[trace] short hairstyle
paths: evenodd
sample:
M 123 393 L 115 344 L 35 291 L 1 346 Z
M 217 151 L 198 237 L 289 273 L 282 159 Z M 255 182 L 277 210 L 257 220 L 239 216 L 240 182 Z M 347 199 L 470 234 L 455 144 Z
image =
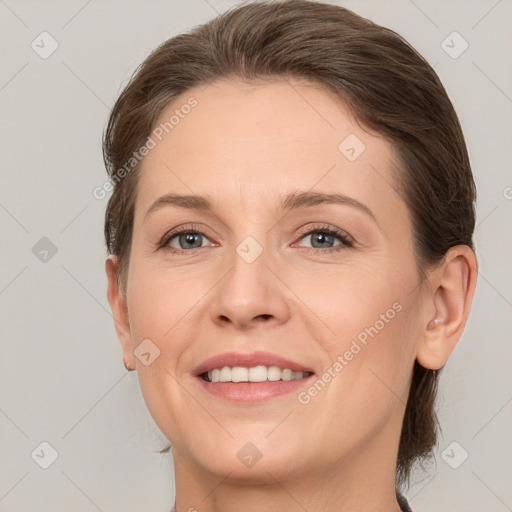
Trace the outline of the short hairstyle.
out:
M 344 101 L 358 123 L 382 136 L 390 145 L 396 157 L 394 185 L 407 206 L 412 220 L 415 259 L 420 281 L 441 262 L 450 246 L 463 244 L 473 248 L 476 191 L 462 129 L 453 106 L 440 80 L 428 62 L 398 34 L 342 7 L 309 0 L 289 0 L 281 2 L 251 2 L 236 6 L 207 22 L 162 43 L 146 58 L 134 73 L 113 107 L 103 138 L 103 154 L 106 167 L 114 186 L 106 211 L 104 231 L 108 252 L 118 258 L 118 281 L 121 292 L 125 297 L 139 170 L 139 163 L 121 180 L 116 173 L 146 141 L 164 108 L 179 95 L 194 87 L 222 79 L 236 79 L 251 83 L 263 83 L 277 79 L 298 78 L 320 85 Z M 401 433 L 397 461 L 396 482 L 399 487 L 410 481 L 410 473 L 414 463 L 431 459 L 437 440 L 438 422 L 435 407 L 439 371 L 426 369 L 415 360 Z

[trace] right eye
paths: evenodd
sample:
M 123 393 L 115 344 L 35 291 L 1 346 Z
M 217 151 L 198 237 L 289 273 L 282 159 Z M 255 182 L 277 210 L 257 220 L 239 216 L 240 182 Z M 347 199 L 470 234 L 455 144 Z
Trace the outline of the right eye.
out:
M 177 253 L 189 252 L 190 249 L 195 249 L 204 247 L 202 243 L 203 242 L 202 238 L 209 240 L 203 233 L 195 229 L 186 228 L 184 229 L 176 230 L 166 235 L 166 236 L 162 242 L 161 247 L 166 250 Z M 211 243 L 206 245 L 206 246 L 211 245 Z M 177 248 L 175 244 L 178 244 Z

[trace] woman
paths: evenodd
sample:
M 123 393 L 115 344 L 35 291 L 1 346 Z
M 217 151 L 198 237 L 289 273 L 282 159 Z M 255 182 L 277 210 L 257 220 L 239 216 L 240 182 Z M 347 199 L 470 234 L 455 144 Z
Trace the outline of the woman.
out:
M 432 67 L 399 35 L 338 6 L 300 0 L 277 3 L 247 3 L 160 45 L 140 66 L 114 105 L 104 137 L 104 159 L 114 188 L 106 211 L 108 297 L 127 369 L 137 370 L 143 396 L 152 417 L 171 444 L 176 482 L 175 511 L 410 511 L 402 492 L 415 463 L 431 457 L 437 434 L 434 406 L 438 376 L 462 335 L 475 290 L 477 264 L 473 249 L 475 187 L 462 131 L 451 102 Z

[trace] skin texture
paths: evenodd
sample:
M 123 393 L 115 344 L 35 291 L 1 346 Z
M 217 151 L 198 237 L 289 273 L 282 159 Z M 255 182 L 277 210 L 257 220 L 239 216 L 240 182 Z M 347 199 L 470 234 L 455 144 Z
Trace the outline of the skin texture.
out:
M 394 187 L 393 149 L 384 139 L 361 128 L 338 98 L 309 82 L 283 80 L 253 85 L 226 80 L 187 91 L 162 113 L 163 122 L 192 95 L 199 104 L 143 159 L 137 197 L 125 304 L 117 286 L 115 256 L 107 258 L 108 296 L 126 363 L 136 369 L 144 399 L 155 422 L 171 443 L 175 467 L 177 511 L 184 512 L 192 507 L 201 512 L 337 510 L 342 502 L 344 511 L 396 511 L 395 472 L 399 438 L 414 359 L 430 369 L 442 368 L 461 337 L 474 292 L 477 267 L 473 253 L 466 245 L 450 248 L 443 263 L 420 283 L 414 257 L 411 222 L 407 207 Z M 269 351 L 311 367 L 319 378 L 367 327 L 372 326 L 397 302 L 402 308 L 337 374 L 307 405 L 299 402 L 294 391 L 263 403 L 244 405 L 227 403 L 206 393 L 190 371 L 209 357 L 229 351 Z M 286 213 L 279 206 L 281 196 L 298 190 L 344 194 L 368 206 L 377 220 L 351 205 L 322 204 Z M 167 206 L 143 217 L 156 198 L 168 193 L 210 195 L 213 211 L 197 211 Z M 201 249 L 181 238 L 183 255 L 157 248 L 160 237 L 175 227 L 190 224 L 203 233 Z M 341 229 L 355 241 L 352 248 L 335 238 L 322 244 L 316 235 L 303 235 L 320 224 Z M 337 147 L 350 134 L 355 134 L 367 147 L 355 161 L 349 161 Z M 134 356 L 134 348 L 147 338 L 160 349 L 160 356 L 147 366 Z M 254 262 L 248 264 L 235 250 L 250 235 L 264 250 Z M 260 460 L 248 469 L 236 454 L 249 441 L 263 454 Z M 167 244 L 180 250 L 179 235 Z M 327 252 L 330 247 L 342 248 L 337 252 Z M 432 327 L 435 317 L 443 321 Z

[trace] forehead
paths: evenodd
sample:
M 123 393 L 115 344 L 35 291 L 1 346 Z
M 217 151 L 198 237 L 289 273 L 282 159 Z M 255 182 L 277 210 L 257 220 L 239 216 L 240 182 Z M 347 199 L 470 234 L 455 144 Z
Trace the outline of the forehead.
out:
M 318 85 L 298 80 L 278 80 L 266 83 L 252 84 L 226 80 L 190 89 L 169 104 L 158 119 L 152 137 L 156 144 L 142 161 L 136 206 L 136 217 L 141 216 L 152 202 L 166 192 L 207 194 L 230 208 L 274 206 L 282 195 L 300 189 L 343 193 L 371 205 L 376 213 L 400 207 L 401 200 L 393 186 L 393 150 L 383 138 L 362 128 L 341 99 Z

